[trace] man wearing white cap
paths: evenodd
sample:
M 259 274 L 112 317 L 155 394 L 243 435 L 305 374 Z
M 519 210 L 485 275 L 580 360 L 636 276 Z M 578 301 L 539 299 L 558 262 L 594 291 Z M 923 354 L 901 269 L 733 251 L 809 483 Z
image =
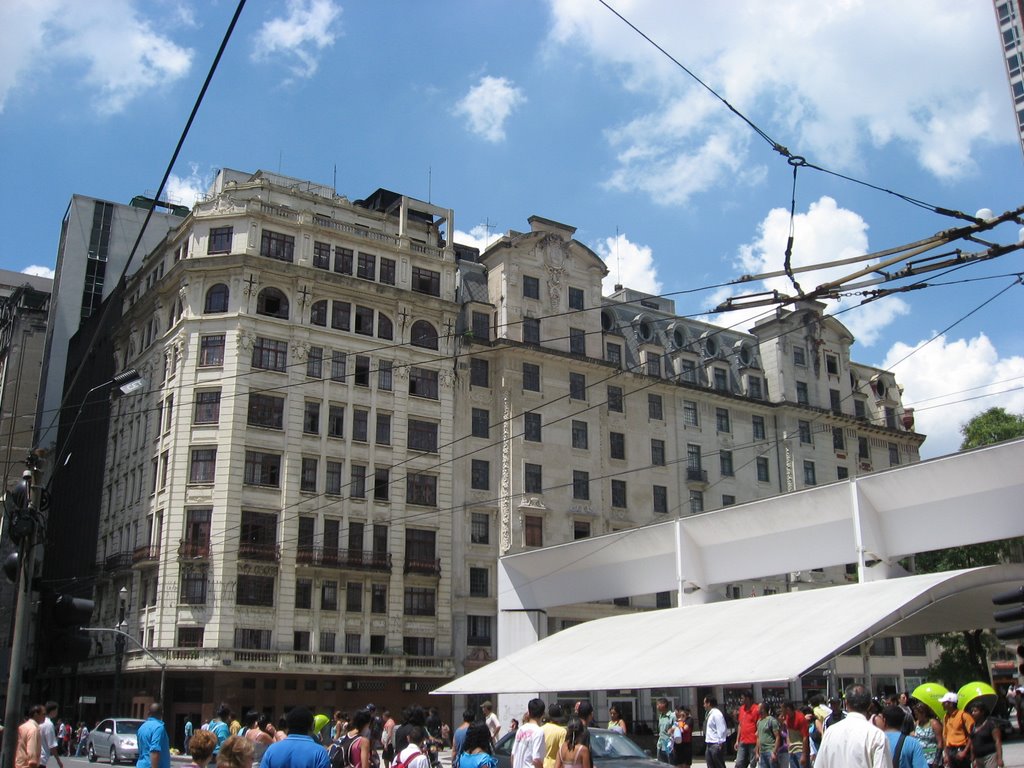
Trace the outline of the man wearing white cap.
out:
M 968 714 L 958 709 L 958 698 L 956 693 L 948 692 L 938 699 L 946 712 L 943 723 L 944 751 L 944 765 L 948 768 L 969 768 L 972 762 L 972 755 L 970 731 L 974 724 L 973 718 Z

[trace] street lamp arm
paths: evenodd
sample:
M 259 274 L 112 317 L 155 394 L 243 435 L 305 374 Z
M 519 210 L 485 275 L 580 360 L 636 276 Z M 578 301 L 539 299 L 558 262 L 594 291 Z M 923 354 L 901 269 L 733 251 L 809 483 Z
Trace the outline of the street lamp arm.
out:
M 99 627 L 84 627 L 81 631 L 100 633 L 113 633 L 129 640 L 142 651 L 160 667 L 159 703 L 162 709 L 164 705 L 165 682 L 167 667 L 167 660 L 162 661 L 158 658 L 147 648 L 134 637 L 126 632 L 115 628 Z
M 114 628 L 96 627 L 84 627 L 80 629 L 85 632 L 108 633 L 113 633 L 126 638 L 132 642 L 138 649 L 142 651 L 163 669 L 167 666 L 167 661 L 162 661 L 143 645 L 133 636 L 123 631 Z

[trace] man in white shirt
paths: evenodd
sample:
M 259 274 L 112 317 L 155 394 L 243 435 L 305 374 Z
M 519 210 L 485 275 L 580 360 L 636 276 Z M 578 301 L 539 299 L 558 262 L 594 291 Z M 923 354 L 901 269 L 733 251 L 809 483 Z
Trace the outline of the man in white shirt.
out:
M 545 703 L 539 697 L 529 700 L 528 709 L 524 721 L 516 731 L 512 752 L 512 768 L 542 768 L 546 751 L 544 732 L 541 727 L 541 720 L 545 711 Z
M 706 713 L 704 728 L 704 737 L 706 749 L 705 757 L 708 768 L 726 768 L 725 757 L 725 744 L 728 737 L 728 729 L 724 715 L 717 706 L 717 699 L 711 695 L 704 699 L 703 703 Z
M 485 722 L 491 734 L 492 743 L 496 744 L 501 730 L 500 722 L 493 710 L 493 705 L 490 700 L 486 700 L 481 705 L 481 709 L 483 713 Z
M 408 743 L 396 756 L 395 763 L 405 768 L 430 768 L 429 759 L 422 747 L 426 734 L 424 728 L 418 725 L 414 725 L 409 727 L 408 736 Z
M 39 728 L 41 751 L 40 766 L 47 765 L 49 758 L 54 757 L 59 768 L 64 768 L 59 752 L 59 746 L 53 721 L 58 715 L 58 706 L 57 702 L 49 701 L 45 706 L 45 717 Z
M 845 695 L 846 718 L 834 723 L 825 730 L 815 763 L 815 768 L 892 768 L 892 759 L 886 734 L 867 720 L 866 716 L 871 700 L 871 693 L 864 685 L 856 684 L 847 688 Z

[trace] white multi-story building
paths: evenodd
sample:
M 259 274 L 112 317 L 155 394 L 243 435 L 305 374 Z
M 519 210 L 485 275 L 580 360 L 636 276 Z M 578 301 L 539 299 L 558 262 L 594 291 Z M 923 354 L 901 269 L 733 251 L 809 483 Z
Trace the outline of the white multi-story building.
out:
M 913 432 L 913 413 L 901 407 L 899 390 L 890 373 L 850 362 L 851 333 L 819 303 L 805 302 L 778 311 L 746 333 L 677 316 L 673 300 L 621 288 L 607 298 L 600 295 L 606 265 L 573 237 L 573 227 L 531 216 L 529 232 L 510 232 L 486 249 L 475 263 L 460 262 L 463 355 L 459 363 L 455 433 L 462 441 L 456 453 L 455 550 L 463 570 L 453 572 L 455 660 L 461 671 L 475 668 L 495 657 L 497 603 L 494 564 L 498 555 L 624 529 L 844 479 L 876 469 L 918 460 L 923 437 Z M 549 610 L 547 632 L 618 610 L 672 606 L 674 597 L 665 593 Z M 762 582 L 728 585 L 724 598 L 840 583 L 855 577 L 841 568 L 833 572 L 788 573 Z M 886 687 L 897 687 L 920 671 L 919 641 L 910 639 L 906 664 L 883 647 L 872 672 Z M 642 696 L 619 692 L 613 700 L 631 716 Z M 853 676 L 856 659 L 841 659 L 834 674 Z M 556 697 L 570 701 L 582 692 L 565 692 Z M 823 687 L 820 674 L 808 684 Z
M 222 172 L 207 200 L 150 255 L 126 291 L 123 327 L 115 341 L 119 366 L 137 368 L 151 384 L 147 395 L 117 400 L 111 425 L 98 554 L 97 613 L 116 622 L 124 587 L 128 625 L 146 647 L 163 649 L 169 663 L 169 720 L 207 711 L 218 700 L 275 711 L 300 702 L 329 707 L 346 695 L 359 701 L 408 698 L 453 674 L 450 625 L 453 374 L 452 329 L 457 319 L 454 250 L 439 241 L 452 212 L 381 190 L 368 200 L 351 203 L 325 188 L 271 175 Z M 133 672 L 154 667 L 144 656 L 128 653 L 126 690 L 153 692 L 153 674 L 140 686 Z M 94 661 L 96 669 L 111 669 L 109 654 Z
M 355 203 L 324 187 L 276 175 L 222 171 L 207 198 L 150 254 L 126 288 L 122 326 L 114 339 L 118 368 L 138 368 L 149 382 L 148 392 L 114 401 L 100 520 L 96 621 L 114 625 L 123 611 L 133 637 L 167 661 L 167 719 L 175 728 L 188 715 L 207 715 L 217 702 L 278 713 L 293 704 L 348 709 L 373 701 L 399 707 L 496 654 L 496 557 L 751 500 L 917 459 L 920 443 L 890 374 L 849 362 L 850 332 L 813 302 L 782 310 L 747 334 L 679 317 L 671 300 L 624 289 L 602 298 L 605 264 L 561 223 L 531 216 L 529 232 L 511 232 L 481 253 L 451 245 L 452 211 L 383 190 Z M 139 711 L 155 694 L 158 665 L 129 647 L 121 682 L 117 682 L 111 643 L 79 669 L 101 704 Z M 548 631 L 612 612 L 672 605 L 672 595 L 656 594 L 562 608 L 548 617 Z M 727 597 L 847 579 L 840 573 L 786 574 L 764 583 L 730 585 Z

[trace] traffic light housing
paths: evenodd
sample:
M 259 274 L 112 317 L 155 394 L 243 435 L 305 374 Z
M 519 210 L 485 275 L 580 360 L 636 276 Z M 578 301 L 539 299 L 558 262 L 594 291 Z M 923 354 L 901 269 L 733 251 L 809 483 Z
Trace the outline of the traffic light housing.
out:
M 993 617 L 998 623 L 1019 622 L 1024 622 L 1024 584 L 1016 588 L 998 594 L 992 598 L 992 604 L 997 605 L 1016 605 L 1012 608 L 1008 608 L 994 612 Z M 1016 623 L 996 630 L 995 634 L 999 639 L 1006 640 L 1020 638 L 1024 638 L 1024 623 Z M 1018 647 L 1019 654 L 1024 647 Z
M 6 495 L 4 499 L 5 511 L 9 518 L 8 535 L 15 544 L 19 544 L 26 537 L 30 536 L 34 528 L 34 520 L 31 508 L 32 473 L 26 471 L 20 481 Z
M 88 658 L 92 648 L 92 638 L 80 628 L 89 624 L 94 607 L 94 601 L 65 594 L 53 595 L 49 613 L 51 619 L 52 633 L 47 643 L 51 661 L 57 664 L 76 663 Z

